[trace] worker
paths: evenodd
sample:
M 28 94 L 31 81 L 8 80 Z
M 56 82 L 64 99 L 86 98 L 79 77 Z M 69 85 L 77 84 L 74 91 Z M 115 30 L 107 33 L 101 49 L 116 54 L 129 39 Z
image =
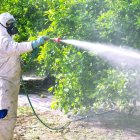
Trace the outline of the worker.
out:
M 12 37 L 14 35 L 18 33 L 18 29 L 15 25 L 16 21 L 14 17 L 9 13 L 5 12 L 7 13 L 4 13 L 0 14 L 0 140 L 11 140 L 13 139 L 14 129 L 16 121 L 17 113 L 17 108 L 18 96 L 20 85 L 21 70 L 20 63 L 20 55 L 24 53 L 29 52 L 40 46 L 45 44 L 45 43 L 48 39 L 47 37 L 43 36 L 34 41 L 30 42 L 23 42 L 19 43 L 14 41 Z

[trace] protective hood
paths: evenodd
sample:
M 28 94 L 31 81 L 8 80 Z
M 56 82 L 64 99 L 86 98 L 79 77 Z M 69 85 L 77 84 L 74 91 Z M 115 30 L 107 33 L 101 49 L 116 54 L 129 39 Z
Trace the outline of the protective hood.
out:
M 12 19 L 15 20 L 15 18 L 13 17 L 14 16 L 7 12 L 5 13 L 0 14 L 0 23 L 2 23 L 0 24 L 0 33 L 1 35 L 8 34 L 6 28 L 4 28 L 2 25 L 4 25 L 6 27 L 6 23 L 7 23 L 7 21 L 11 20 Z M 1 24 L 3 24 L 1 25 Z

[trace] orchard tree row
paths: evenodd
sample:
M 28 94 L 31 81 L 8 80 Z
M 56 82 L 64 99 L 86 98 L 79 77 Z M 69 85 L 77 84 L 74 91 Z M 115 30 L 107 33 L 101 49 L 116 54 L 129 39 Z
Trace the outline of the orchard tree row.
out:
M 131 47 L 137 49 L 140 47 L 140 0 L 73 0 L 8 0 L 2 0 L 1 5 L 0 12 L 4 12 L 8 11 L 16 17 L 20 33 L 14 38 L 18 41 L 33 40 L 42 35 L 50 36 L 51 38 L 56 37 L 61 37 L 64 39 L 72 39 L 103 43 L 110 43 L 118 46 L 122 45 Z M 125 71 L 120 68 L 114 67 L 108 64 L 108 62 L 95 55 L 80 49 L 75 48 L 74 46 L 61 43 L 57 44 L 52 41 L 48 41 L 45 45 L 41 47 L 37 50 L 29 54 L 22 56 L 27 66 L 26 68 L 35 68 L 38 74 L 43 76 L 48 75 L 55 77 L 55 85 L 48 89 L 55 95 L 57 100 L 52 104 L 53 109 L 59 107 L 66 112 L 73 110 L 76 112 L 80 109 L 87 109 L 92 108 L 97 109 L 103 105 L 107 110 L 114 105 L 120 108 L 122 108 L 128 105 L 131 98 L 138 96 L 138 86 L 135 84 L 140 82 L 135 80 L 138 74 L 138 70 L 131 70 Z

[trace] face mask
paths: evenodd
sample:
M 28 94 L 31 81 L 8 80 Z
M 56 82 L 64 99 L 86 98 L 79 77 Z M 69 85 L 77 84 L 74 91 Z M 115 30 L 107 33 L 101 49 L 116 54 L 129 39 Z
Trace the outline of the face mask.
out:
M 6 28 L 8 33 L 11 35 L 14 35 L 18 33 L 18 30 L 16 26 L 15 28 L 15 23 L 10 23 Z
M 7 29 L 7 31 L 10 35 L 14 35 L 18 33 L 18 30 L 16 26 L 15 28 L 15 23 L 11 23 L 7 25 L 6 24 L 6 28 L 3 24 L 0 23 L 3 27 Z

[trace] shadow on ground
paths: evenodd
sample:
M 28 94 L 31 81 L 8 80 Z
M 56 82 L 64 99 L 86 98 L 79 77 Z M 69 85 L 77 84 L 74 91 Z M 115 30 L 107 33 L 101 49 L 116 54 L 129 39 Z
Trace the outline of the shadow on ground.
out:
M 84 127 L 89 128 L 94 127 L 92 126 L 96 127 L 100 127 L 101 129 L 101 127 L 105 129 L 118 130 L 118 129 L 121 130 L 129 132 L 135 134 L 140 135 L 140 115 L 134 115 L 136 114 L 130 115 L 127 114 L 129 113 L 122 112 L 112 111 L 114 112 L 110 112 L 102 115 L 97 115 L 95 116 L 84 120 L 84 122 L 88 123 L 88 125 L 84 125 Z
M 59 132 L 51 131 L 40 124 L 36 118 L 34 116 L 34 119 L 29 117 L 27 114 L 25 118 L 22 114 L 21 116 L 18 120 L 16 130 L 17 135 L 21 138 L 18 140 L 32 140 L 32 139 L 36 140 L 40 139 L 41 140 L 140 140 L 140 113 L 139 109 L 135 110 L 134 114 L 130 115 L 128 113 L 124 112 L 113 111 L 100 115 L 95 115 L 95 114 L 91 112 L 85 115 L 93 116 L 85 119 L 83 119 L 79 121 L 72 122 L 68 128 L 62 132 Z M 46 80 L 40 81 L 34 80 L 30 80 L 30 82 L 26 81 L 25 80 L 25 84 L 29 93 L 32 94 L 32 93 L 37 94 L 41 92 L 46 95 L 47 99 L 49 95 L 47 91 L 48 87 L 48 85 L 55 84 L 53 83 L 47 83 L 51 81 Z M 47 110 L 43 115 L 40 116 L 46 119 L 45 122 L 52 124 L 56 124 L 62 121 L 63 119 L 63 124 L 67 122 L 67 118 L 65 118 L 63 114 L 58 114 L 51 110 Z M 29 114 L 32 112 L 30 111 L 29 110 Z M 21 88 L 22 92 L 23 88 Z M 27 113 L 28 111 L 26 111 L 26 115 Z

